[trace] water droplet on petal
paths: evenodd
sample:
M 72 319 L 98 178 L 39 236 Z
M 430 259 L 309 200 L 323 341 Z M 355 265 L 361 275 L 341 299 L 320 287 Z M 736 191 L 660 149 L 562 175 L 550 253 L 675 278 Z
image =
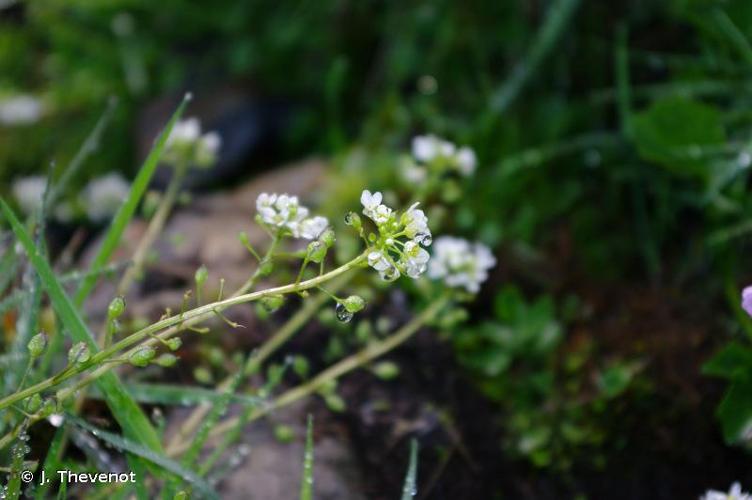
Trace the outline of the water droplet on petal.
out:
M 351 321 L 354 315 L 352 312 L 348 311 L 346 307 L 341 303 L 337 303 L 335 308 L 336 316 L 338 320 L 344 323 Z

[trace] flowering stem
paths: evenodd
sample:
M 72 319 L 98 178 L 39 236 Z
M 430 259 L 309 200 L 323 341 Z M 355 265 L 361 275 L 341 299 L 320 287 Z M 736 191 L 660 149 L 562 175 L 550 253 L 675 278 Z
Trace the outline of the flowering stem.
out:
M 315 314 L 329 297 L 323 293 L 305 302 L 304 306 L 299 310 L 283 325 L 257 349 L 253 350 L 248 356 L 242 368 L 245 376 L 251 376 L 259 370 L 263 362 L 267 359 L 299 330 Z M 211 408 L 211 404 L 205 404 L 195 408 L 166 447 L 167 450 L 176 449 L 181 446 L 181 440 L 186 439 L 193 433 Z M 350 274 L 332 281 L 331 288 L 336 291 L 340 289 L 354 276 Z M 232 382 L 234 376 L 229 374 L 217 387 L 217 392 L 223 392 L 227 390 Z
M 317 287 L 319 285 L 360 266 L 367 256 L 363 253 L 345 264 L 323 275 L 295 284 L 274 287 L 254 292 L 242 294 L 198 307 L 184 313 L 165 318 L 136 332 L 105 349 L 93 355 L 89 361 L 73 368 L 66 368 L 63 373 L 49 378 L 26 389 L 10 395 L 0 400 L 0 410 L 5 408 L 34 394 L 41 392 L 59 384 L 82 372 L 94 367 L 96 368 L 84 377 L 75 387 L 62 389 L 56 394 L 59 402 L 74 394 L 77 389 L 93 381 L 112 369 L 112 365 L 102 365 L 103 361 L 155 334 L 157 338 L 149 338 L 140 345 L 125 353 L 123 357 L 127 357 L 142 347 L 155 345 L 159 338 L 163 340 L 214 315 L 216 311 L 222 311 L 234 305 L 255 301 L 268 296 L 290 294 Z
M 285 392 L 276 398 L 270 403 L 259 408 L 248 415 L 244 422 L 239 416 L 228 419 L 214 427 L 210 433 L 210 437 L 218 436 L 234 428 L 239 424 L 248 423 L 268 414 L 277 409 L 295 402 L 313 393 L 321 387 L 345 374 L 361 367 L 399 346 L 417 332 L 421 326 L 432 320 L 445 306 L 449 302 L 450 295 L 446 293 L 435 300 L 417 316 L 386 339 L 372 343 L 363 349 L 339 361 L 309 381 Z M 182 443 L 167 450 L 167 454 L 171 456 L 177 456 L 187 449 L 190 443 Z

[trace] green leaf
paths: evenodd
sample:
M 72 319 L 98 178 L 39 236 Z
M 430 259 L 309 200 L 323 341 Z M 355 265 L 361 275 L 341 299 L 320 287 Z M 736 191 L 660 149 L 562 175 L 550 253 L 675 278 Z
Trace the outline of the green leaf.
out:
M 416 496 L 417 490 L 417 474 L 418 452 L 418 444 L 416 440 L 412 438 L 410 445 L 410 452 L 409 463 L 405 478 L 403 485 L 401 500 L 409 500 Z
M 709 178 L 707 163 L 700 157 L 704 147 L 722 145 L 726 140 L 721 113 L 715 108 L 703 103 L 682 98 L 674 97 L 656 101 L 646 110 L 633 116 L 632 125 L 633 138 L 641 156 L 666 168 L 675 173 L 683 176 Z
M 4 199 L 0 198 L 0 207 L 5 217 L 10 223 L 14 233 L 28 255 L 50 297 L 53 307 L 65 327 L 75 342 L 85 342 L 93 353 L 98 352 L 98 347 L 92 335 L 58 281 L 46 259 L 40 253 L 26 230 Z M 162 450 L 161 443 L 157 433 L 137 403 L 131 398 L 118 378 L 114 373 L 109 372 L 96 380 L 96 385 L 105 396 L 106 401 L 115 418 L 128 436 L 135 440 L 143 443 L 154 450 Z
M 733 341 L 727 345 L 716 354 L 702 366 L 702 373 L 706 375 L 730 379 L 738 378 L 742 377 L 746 378 L 752 375 L 752 349 Z
M 313 496 L 313 485 L 314 481 L 313 472 L 314 455 L 313 438 L 313 417 L 308 414 L 305 451 L 304 455 L 303 472 L 301 483 L 300 496 L 300 500 L 312 500 Z
M 228 394 L 196 386 L 181 386 L 166 384 L 142 383 L 126 383 L 125 387 L 131 396 L 139 403 L 188 406 L 195 405 L 207 402 L 216 404 L 225 398 Z M 249 407 L 256 407 L 263 403 L 266 399 L 239 394 L 230 394 L 230 401 L 239 403 Z
M 734 381 L 727 391 L 717 410 L 717 416 L 720 421 L 724 438 L 727 444 L 733 444 L 742 440 L 749 431 L 752 425 L 752 386 L 752 380 L 748 378 Z
M 86 277 L 81 284 L 75 296 L 75 303 L 80 307 L 96 283 L 98 274 L 96 272 L 105 266 L 118 246 L 122 236 L 128 224 L 133 217 L 140 202 L 159 163 L 166 142 L 174 125 L 181 116 L 191 97 L 187 94 L 162 132 L 143 164 L 134 180 L 127 198 L 116 213 L 99 250 L 91 265 L 91 270 L 93 274 Z
M 607 398 L 613 398 L 624 392 L 628 387 L 634 375 L 634 370 L 630 366 L 623 364 L 617 364 L 608 368 L 601 372 L 597 380 L 597 384 L 603 395 Z
M 73 415 L 67 414 L 66 421 L 74 424 L 92 433 L 91 434 L 117 448 L 139 457 L 173 474 L 201 492 L 203 496 L 207 498 L 218 499 L 218 495 L 208 483 L 203 479 L 190 470 L 183 467 L 175 461 L 161 454 L 158 454 L 147 448 L 126 438 L 120 436 L 100 429 Z

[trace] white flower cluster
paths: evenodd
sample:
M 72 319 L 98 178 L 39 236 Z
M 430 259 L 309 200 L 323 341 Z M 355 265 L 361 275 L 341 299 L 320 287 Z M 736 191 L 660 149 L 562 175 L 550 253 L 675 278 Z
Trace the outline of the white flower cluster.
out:
M 74 218 L 76 210 L 75 205 L 82 207 L 88 218 L 95 222 L 101 222 L 112 216 L 118 209 L 129 193 L 130 185 L 119 173 L 110 173 L 102 177 L 94 179 L 83 189 L 80 199 L 72 203 L 65 201 L 58 203 L 53 210 L 53 214 L 56 219 L 66 222 Z M 29 214 L 41 208 L 42 200 L 46 186 L 47 180 L 45 176 L 31 176 L 17 179 L 13 182 L 12 192 L 23 213 Z
M 752 500 L 752 495 L 749 494 L 742 491 L 740 483 L 736 482 L 732 484 L 728 493 L 715 490 L 708 490 L 704 495 L 700 497 L 700 500 Z
M 195 117 L 176 122 L 166 143 L 165 151 L 163 157 L 166 162 L 173 165 L 184 164 L 190 164 L 201 167 L 211 167 L 216 161 L 221 144 L 221 138 L 218 133 L 214 131 L 202 134 L 200 121 Z
M 453 169 L 459 172 L 461 175 L 468 176 L 472 175 L 476 168 L 477 161 L 475 153 L 472 149 L 466 146 L 457 148 L 455 144 L 433 135 L 429 134 L 414 137 L 412 141 L 412 152 L 413 156 L 416 161 L 425 165 L 438 165 L 443 168 Z M 414 177 L 418 176 L 418 172 L 413 172 L 409 174 Z M 414 166 L 415 169 L 423 170 L 421 166 Z
M 112 216 L 119 208 L 128 195 L 130 188 L 130 184 L 118 173 L 111 173 L 97 179 L 92 180 L 85 188 L 83 194 L 83 201 L 85 210 L 88 217 L 91 221 L 102 222 Z
M 470 293 L 476 293 L 480 290 L 480 286 L 488 277 L 488 271 L 496 264 L 496 260 L 489 248 L 480 243 L 472 243 L 464 239 L 450 236 L 442 236 L 436 240 L 433 254 L 428 273 L 431 278 L 441 279 L 448 285 L 452 287 L 465 287 Z
M 15 125 L 27 125 L 37 122 L 42 116 L 44 111 L 44 107 L 41 101 L 35 97 L 23 94 L 0 100 L 0 124 L 12 126 Z
M 417 208 L 418 204 L 414 204 L 398 218 L 394 210 L 382 203 L 383 197 L 381 193 L 364 190 L 361 195 L 361 202 L 363 206 L 363 214 L 370 218 L 377 226 L 379 233 L 367 256 L 368 264 L 376 270 L 384 280 L 391 281 L 396 279 L 403 273 L 412 278 L 417 278 L 426 271 L 429 258 L 429 253 L 420 245 L 427 246 L 431 245 L 432 237 L 427 218 L 423 211 Z M 405 241 L 398 240 L 400 236 L 405 236 L 409 239 Z
M 309 217 L 309 209 L 299 204 L 298 196 L 291 196 L 287 194 L 275 194 L 261 193 L 258 197 L 256 203 L 257 210 L 260 221 L 270 227 L 287 230 L 294 238 L 317 239 L 329 225 L 328 219 L 321 216 Z

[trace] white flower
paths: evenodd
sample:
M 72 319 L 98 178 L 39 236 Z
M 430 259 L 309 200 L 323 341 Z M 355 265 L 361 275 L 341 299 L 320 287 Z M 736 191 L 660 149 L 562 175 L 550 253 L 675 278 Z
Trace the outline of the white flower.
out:
M 425 168 L 415 165 L 409 165 L 402 168 L 402 173 L 405 180 L 411 183 L 415 183 L 419 184 L 425 181 L 427 177 L 427 172 Z
M 168 146 L 181 143 L 188 143 L 196 141 L 199 137 L 201 133 L 201 127 L 200 122 L 196 117 L 176 122 L 173 127 L 169 137 L 165 144 Z
M 471 148 L 464 146 L 458 149 L 454 144 L 450 142 L 433 135 L 414 136 L 412 143 L 412 152 L 415 159 L 419 162 L 426 163 L 430 163 L 436 160 L 443 160 L 439 163 L 449 168 L 455 169 L 462 175 L 469 176 L 475 171 L 477 160 L 475 153 Z M 406 177 L 410 175 L 417 178 L 421 174 L 417 172 L 413 173 L 404 172 Z
M 0 101 L 0 124 L 7 125 L 27 125 L 37 122 L 41 117 L 44 111 L 42 102 L 33 96 L 21 94 Z
M 164 160 L 169 164 L 191 163 L 201 167 L 209 167 L 215 163 L 221 144 L 221 138 L 218 133 L 213 131 L 202 135 L 201 124 L 196 117 L 176 122 L 165 144 Z
M 475 153 L 471 148 L 465 146 L 459 149 L 456 155 L 456 159 L 459 171 L 464 175 L 467 176 L 471 175 L 475 170 L 477 161 Z
M 387 206 L 381 203 L 383 197 L 381 192 L 376 192 L 372 193 L 368 190 L 364 190 L 361 195 L 361 202 L 364 208 L 363 213 L 374 221 L 378 225 L 383 224 L 389 220 L 393 211 Z
M 449 236 L 442 236 L 436 240 L 434 253 L 429 266 L 428 273 L 431 278 L 444 280 L 446 284 L 452 287 L 465 287 L 470 293 L 478 293 L 481 284 L 488 278 L 488 270 L 495 265 L 496 260 L 488 247 L 480 243 L 472 244 L 465 239 Z
M 47 180 L 45 176 L 30 176 L 14 180 L 12 187 L 12 192 L 21 209 L 24 213 L 29 214 L 37 210 L 41 207 L 43 195 L 46 188 Z
M 329 225 L 328 219 L 322 216 L 316 216 L 311 218 L 303 220 L 300 224 L 300 236 L 309 240 L 318 238 Z
M 319 216 L 308 218 L 309 211 L 307 207 L 300 205 L 298 198 L 287 194 L 275 194 L 261 193 L 258 197 L 256 203 L 257 211 L 263 223 L 274 227 L 287 229 L 295 238 L 316 239 L 328 227 L 329 223 L 325 217 Z
M 48 419 L 49 423 L 53 426 L 55 427 L 59 427 L 63 424 L 64 420 L 64 416 L 61 414 L 53 414 L 48 417 Z
M 130 189 L 130 185 L 119 173 L 111 173 L 97 179 L 92 180 L 86 187 L 83 194 L 83 200 L 86 212 L 90 220 L 100 222 L 112 216 L 118 209 L 128 195 Z
M 417 243 L 413 241 L 407 241 L 404 246 L 403 251 L 404 258 L 403 263 L 405 269 L 405 273 L 410 277 L 415 279 L 425 272 L 430 256 L 428 252 Z
M 368 190 L 363 190 L 360 199 L 364 208 L 363 212 L 367 214 L 375 211 L 377 207 L 381 204 L 383 197 L 381 192 L 376 192 L 372 193 Z
M 700 500 L 752 500 L 752 495 L 742 492 L 740 483 L 736 482 L 732 484 L 728 493 L 722 492 L 715 490 L 708 490 L 704 495 L 700 497 Z
M 403 217 L 403 222 L 405 225 L 405 229 L 406 233 L 409 238 L 414 238 L 419 234 L 426 236 L 430 236 L 431 232 L 428 226 L 428 220 L 426 215 L 421 209 L 417 209 L 418 203 L 415 203 L 406 211 Z
M 367 255 L 368 264 L 376 270 L 380 272 L 384 271 L 390 267 L 391 267 L 391 264 L 381 251 L 372 251 Z

